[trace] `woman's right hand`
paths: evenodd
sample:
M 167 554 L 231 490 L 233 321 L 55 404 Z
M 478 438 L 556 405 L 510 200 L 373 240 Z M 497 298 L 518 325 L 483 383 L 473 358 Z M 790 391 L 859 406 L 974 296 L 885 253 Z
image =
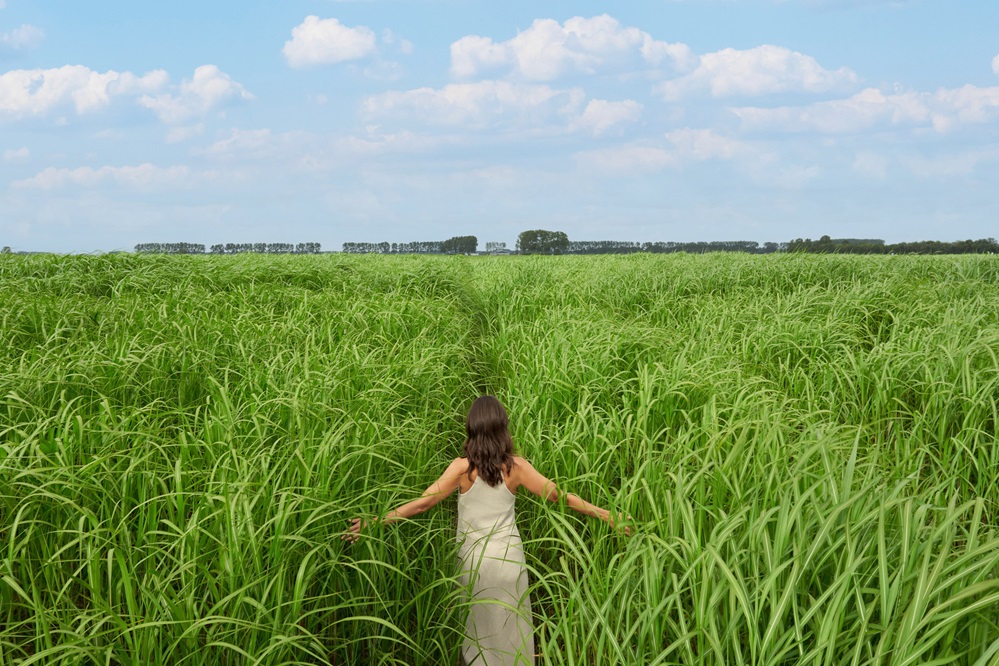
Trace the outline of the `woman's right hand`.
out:
M 634 523 L 634 519 L 630 515 L 624 514 L 618 514 L 616 518 L 608 512 L 607 522 L 614 528 L 623 532 L 626 537 L 629 537 L 633 534 L 630 525 Z

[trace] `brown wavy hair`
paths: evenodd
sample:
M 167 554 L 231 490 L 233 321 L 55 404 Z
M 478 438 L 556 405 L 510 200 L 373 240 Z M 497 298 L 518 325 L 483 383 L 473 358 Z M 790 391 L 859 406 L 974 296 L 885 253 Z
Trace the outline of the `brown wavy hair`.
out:
M 465 455 L 469 462 L 467 473 L 470 480 L 473 471 L 477 470 L 489 486 L 495 486 L 502 481 L 502 472 L 509 473 L 513 465 L 513 444 L 509 429 L 509 420 L 505 409 L 498 399 L 490 395 L 480 397 L 473 402 L 466 418 L 466 440 L 463 447 Z

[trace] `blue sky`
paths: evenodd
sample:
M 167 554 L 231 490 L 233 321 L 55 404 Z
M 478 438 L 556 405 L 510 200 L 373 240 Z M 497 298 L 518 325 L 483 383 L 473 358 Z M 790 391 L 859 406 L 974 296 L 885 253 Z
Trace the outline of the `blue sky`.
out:
M 336 250 L 346 241 L 409 242 L 465 235 L 513 244 L 520 230 L 560 229 L 576 240 L 785 240 L 818 236 L 950 240 L 999 236 L 999 3 L 989 0 L 646 0 L 639 2 L 484 2 L 469 0 L 259 0 L 161 3 L 0 0 L 0 246 L 73 253 L 129 248 L 140 242 L 317 242 Z

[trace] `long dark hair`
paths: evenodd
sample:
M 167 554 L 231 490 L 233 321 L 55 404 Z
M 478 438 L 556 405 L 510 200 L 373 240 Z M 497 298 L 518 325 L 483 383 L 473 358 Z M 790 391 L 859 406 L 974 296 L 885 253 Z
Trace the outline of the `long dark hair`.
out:
M 502 481 L 502 472 L 508 473 L 513 465 L 513 444 L 509 429 L 509 421 L 506 410 L 495 396 L 485 395 L 475 400 L 470 409 L 466 418 L 466 440 L 463 447 L 465 455 L 469 462 L 467 473 L 470 480 L 473 471 L 477 470 L 489 486 L 495 486 Z

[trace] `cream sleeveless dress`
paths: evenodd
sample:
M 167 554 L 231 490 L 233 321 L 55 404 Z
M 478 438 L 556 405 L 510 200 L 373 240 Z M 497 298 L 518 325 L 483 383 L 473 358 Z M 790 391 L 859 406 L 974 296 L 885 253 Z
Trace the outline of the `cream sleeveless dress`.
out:
M 459 580 L 468 595 L 466 599 L 470 603 L 462 652 L 464 663 L 468 666 L 521 666 L 534 664 L 534 644 L 531 608 L 522 542 L 514 518 L 514 496 L 503 481 L 491 488 L 479 475 L 467 492 L 458 494 L 458 534 L 461 569 Z

